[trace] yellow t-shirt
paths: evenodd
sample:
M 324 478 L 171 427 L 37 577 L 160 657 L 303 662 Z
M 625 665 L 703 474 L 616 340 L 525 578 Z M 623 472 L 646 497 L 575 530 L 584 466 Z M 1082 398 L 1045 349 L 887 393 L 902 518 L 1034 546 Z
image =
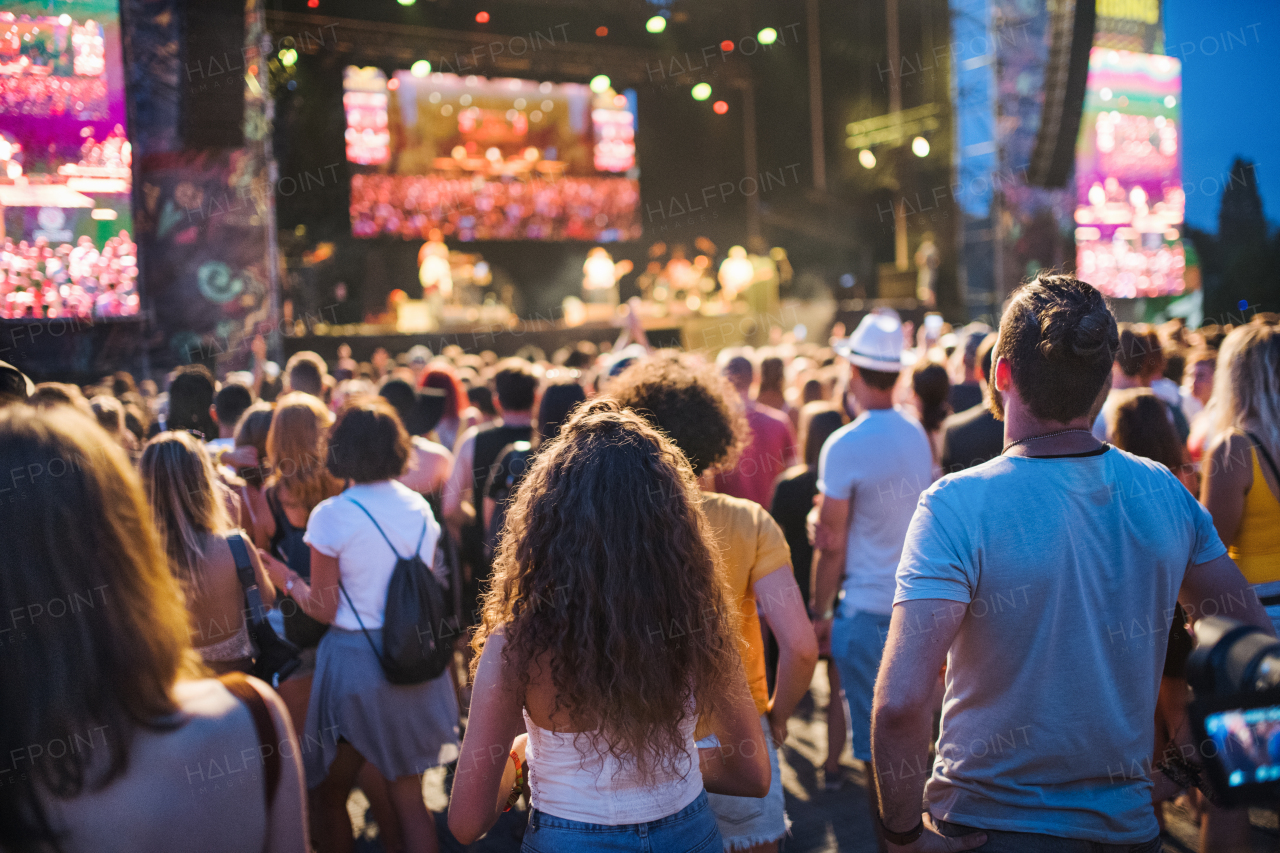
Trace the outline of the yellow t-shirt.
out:
M 790 569 L 790 552 L 781 528 L 763 507 L 754 502 L 717 493 L 704 493 L 703 507 L 724 563 L 727 581 L 731 591 L 740 601 L 742 634 L 741 653 L 749 685 L 757 711 L 762 714 L 768 710 L 768 690 L 764 657 L 764 647 L 753 587 L 758 580 L 782 568 Z

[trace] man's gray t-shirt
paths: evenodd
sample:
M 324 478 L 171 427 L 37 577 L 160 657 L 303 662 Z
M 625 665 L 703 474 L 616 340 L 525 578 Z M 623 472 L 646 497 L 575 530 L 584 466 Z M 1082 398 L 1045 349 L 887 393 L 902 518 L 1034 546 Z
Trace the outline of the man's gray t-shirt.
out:
M 1175 602 L 1187 567 L 1216 559 L 1226 552 L 1208 513 L 1164 466 L 1111 447 L 1097 456 L 1061 458 L 1001 457 L 939 481 L 921 496 L 899 565 L 895 600 L 940 599 L 935 617 L 905 628 L 927 633 L 949 613 L 966 613 L 949 653 L 939 748 L 926 793 L 932 815 L 963 825 L 1121 844 L 1146 842 L 1159 832 L 1151 802 L 1150 774 L 1156 699 Z

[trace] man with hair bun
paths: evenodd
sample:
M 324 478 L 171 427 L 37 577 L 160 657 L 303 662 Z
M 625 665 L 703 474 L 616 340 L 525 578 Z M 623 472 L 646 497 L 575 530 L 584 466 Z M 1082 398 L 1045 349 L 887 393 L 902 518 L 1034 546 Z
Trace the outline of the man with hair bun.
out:
M 1175 603 L 1194 616 L 1209 599 L 1246 602 L 1229 615 L 1272 634 L 1272 625 L 1214 529 L 1213 520 L 1165 466 L 1100 442 L 1089 430 L 1120 342 L 1115 321 L 1098 290 L 1069 276 L 1043 273 L 1014 293 L 1001 322 L 992 371 L 994 412 L 1004 421 L 1004 453 L 979 466 L 943 478 L 921 495 L 898 567 L 892 619 L 876 686 L 872 733 L 881 826 L 891 850 L 1086 853 L 1099 850 L 1158 853 L 1162 845 L 1152 802 L 1178 789 L 1159 763 L 1151 765 L 1157 692 Z M 927 762 L 934 705 L 929 700 L 945 662 L 945 693 L 936 760 Z

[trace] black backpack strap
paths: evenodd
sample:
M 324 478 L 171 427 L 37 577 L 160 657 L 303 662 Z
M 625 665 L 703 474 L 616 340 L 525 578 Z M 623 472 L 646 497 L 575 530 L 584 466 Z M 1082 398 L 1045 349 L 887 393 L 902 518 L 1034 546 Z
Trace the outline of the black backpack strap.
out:
M 227 535 L 226 541 L 233 555 L 238 579 L 244 591 L 247 602 L 250 620 L 255 624 L 266 618 L 266 610 L 252 565 L 246 545 L 239 533 Z
M 1267 449 L 1257 436 L 1250 432 L 1246 431 L 1245 433 L 1252 441 L 1256 449 L 1268 466 L 1276 480 L 1279 487 L 1280 485 L 1280 471 Z
M 370 512 L 357 501 L 353 499 L 350 499 L 352 503 L 362 510 L 368 516 L 391 550 L 397 559 L 407 559 L 402 557 Z M 425 525 L 423 534 L 425 537 Z

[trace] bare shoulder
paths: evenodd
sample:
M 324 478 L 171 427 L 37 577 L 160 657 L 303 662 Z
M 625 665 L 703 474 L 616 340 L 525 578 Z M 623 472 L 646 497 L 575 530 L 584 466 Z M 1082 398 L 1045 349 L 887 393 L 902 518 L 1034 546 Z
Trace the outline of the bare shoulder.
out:
M 1210 477 L 1245 481 L 1252 474 L 1252 464 L 1253 444 L 1247 435 L 1237 431 L 1229 431 L 1218 436 L 1211 441 L 1206 455 L 1210 463 L 1208 473 Z

